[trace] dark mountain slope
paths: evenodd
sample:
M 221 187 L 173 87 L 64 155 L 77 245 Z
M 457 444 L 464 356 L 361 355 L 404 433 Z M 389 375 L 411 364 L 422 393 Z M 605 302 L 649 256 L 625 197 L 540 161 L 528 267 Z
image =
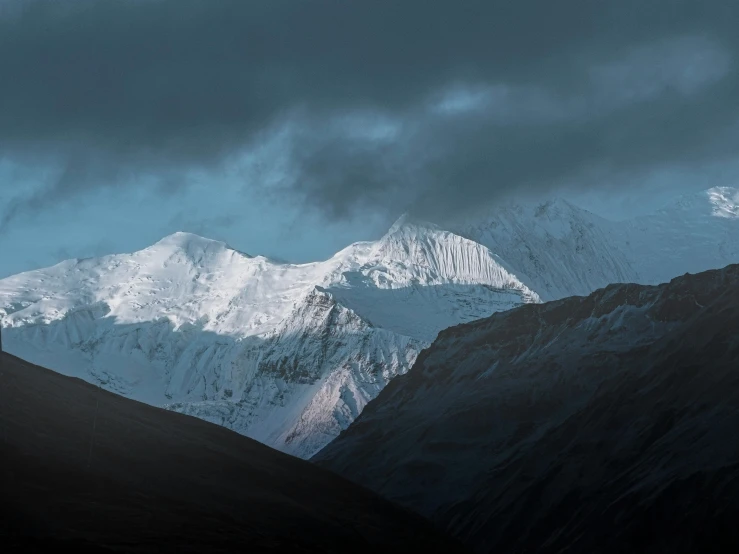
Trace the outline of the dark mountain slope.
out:
M 598 552 L 739 552 L 739 265 L 681 277 L 661 286 L 613 285 L 587 296 L 522 307 L 442 332 L 407 375 L 395 379 L 343 434 L 313 459 L 320 465 L 336 471 L 435 520 L 481 552 L 593 553 Z
M 219 426 L 130 400 L 0 353 L 0 549 L 4 551 L 53 551 L 68 544 L 75 552 L 123 551 L 128 552 L 393 552 L 419 546 L 436 552 L 456 552 L 458 548 L 432 529 L 426 521 L 329 472 L 304 461 L 280 453 Z

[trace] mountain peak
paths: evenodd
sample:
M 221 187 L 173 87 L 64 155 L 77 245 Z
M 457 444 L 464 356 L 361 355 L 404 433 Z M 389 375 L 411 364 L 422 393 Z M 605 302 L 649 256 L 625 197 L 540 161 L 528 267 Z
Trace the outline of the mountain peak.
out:
M 231 247 L 225 242 L 207 238 L 201 236 L 190 232 L 178 231 L 163 238 L 153 245 L 153 247 L 164 247 L 183 251 L 187 253 L 202 252 L 206 250 L 231 250 L 237 252 L 243 256 L 251 258 L 252 256 Z
M 386 236 L 396 234 L 400 232 L 411 230 L 417 231 L 425 229 L 430 230 L 438 230 L 439 227 L 429 222 L 418 219 L 412 216 L 407 212 L 405 212 L 395 221 L 386 234 Z
M 225 244 L 224 243 L 203 237 L 190 232 L 178 231 L 163 238 L 156 243 L 158 245 L 169 245 L 179 247 L 186 247 L 192 244 Z
M 393 224 L 388 231 L 387 234 L 393 234 L 399 231 L 403 227 L 409 223 L 410 217 L 409 212 L 405 212 L 398 217 L 398 218 Z
M 560 212 L 564 210 L 570 211 L 575 210 L 582 210 L 563 198 L 559 197 L 554 197 L 548 200 L 537 204 L 537 215 L 545 213 L 556 212 Z

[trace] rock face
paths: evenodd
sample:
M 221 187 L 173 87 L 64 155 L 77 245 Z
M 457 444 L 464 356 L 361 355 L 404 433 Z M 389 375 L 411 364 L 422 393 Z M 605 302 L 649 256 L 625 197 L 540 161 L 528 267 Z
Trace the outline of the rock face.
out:
M 301 553 L 387 552 L 408 551 L 420 546 L 426 552 L 462 552 L 461 548 L 432 528 L 428 522 L 331 473 L 218 426 L 123 398 L 77 379 L 69 378 L 0 352 L 0 551 L 16 553 L 69 551 L 74 552 L 201 553 L 272 552 Z
M 611 282 L 659 283 L 688 271 L 701 271 L 739 261 L 739 225 L 736 190 L 713 189 L 681 200 L 652 217 L 612 223 L 561 200 L 535 205 L 510 205 L 497 208 L 485 220 L 453 232 L 403 216 L 379 241 L 353 244 L 324 262 L 292 265 L 238 252 L 219 242 L 180 232 L 136 253 L 70 261 L 0 280 L 0 310 L 6 350 L 30 361 L 88 381 L 125 396 L 212 421 L 299 457 L 310 457 L 344 430 L 395 375 L 404 375 L 422 349 L 428 346 L 442 329 L 525 304 L 575 295 L 585 295 Z
M 677 552 L 735 551 L 739 545 L 739 531 L 735 523 L 739 505 L 739 334 L 739 265 L 680 277 L 660 286 L 612 285 L 588 295 L 519 308 L 446 330 L 418 358 L 410 372 L 394 380 L 337 439 L 315 457 L 314 461 L 429 517 L 480 552 Z

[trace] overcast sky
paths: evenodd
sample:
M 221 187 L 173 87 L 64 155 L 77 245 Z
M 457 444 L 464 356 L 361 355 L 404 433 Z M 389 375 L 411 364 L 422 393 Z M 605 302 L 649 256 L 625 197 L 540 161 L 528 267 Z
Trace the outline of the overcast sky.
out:
M 268 0 L 0 0 L 0 276 L 66 259 L 139 249 L 178 229 L 224 240 L 240 250 L 299 261 L 325 257 L 354 240 L 375 238 L 404 210 L 441 223 L 474 218 L 479 208 L 514 197 L 558 195 L 571 198 L 608 217 L 620 218 L 654 209 L 674 195 L 722 184 L 737 184 L 739 141 L 739 3 L 734 0 Z

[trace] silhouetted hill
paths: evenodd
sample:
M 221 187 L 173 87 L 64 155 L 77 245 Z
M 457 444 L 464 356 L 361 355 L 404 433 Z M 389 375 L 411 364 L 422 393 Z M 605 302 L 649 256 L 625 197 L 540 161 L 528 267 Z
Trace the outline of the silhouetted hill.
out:
M 219 426 L 120 397 L 5 354 L 0 354 L 0 491 L 2 495 L 0 522 L 0 551 L 49 552 L 68 545 L 75 552 L 132 552 L 395 552 L 418 547 L 435 552 L 460 551 L 422 519 L 311 463 L 285 455 Z
M 343 434 L 315 457 L 317 464 L 334 470 L 430 518 L 482 553 L 692 553 L 739 552 L 739 265 L 722 269 L 680 277 L 660 286 L 611 285 L 588 296 L 520 307 L 443 331 L 431 347 L 423 352 L 407 375 L 396 378 Z

